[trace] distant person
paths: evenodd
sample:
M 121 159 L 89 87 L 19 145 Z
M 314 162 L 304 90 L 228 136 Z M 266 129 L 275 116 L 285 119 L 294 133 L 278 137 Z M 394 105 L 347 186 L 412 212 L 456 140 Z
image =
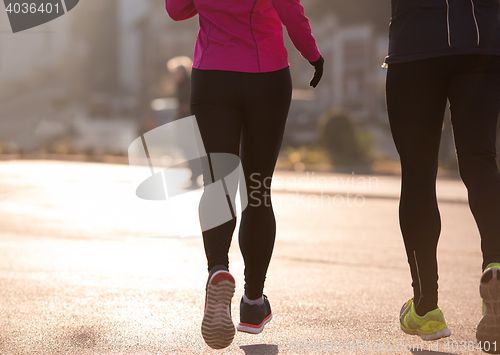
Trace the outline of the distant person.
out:
M 178 107 L 175 119 L 179 119 L 191 116 L 190 103 L 191 80 L 190 75 L 192 61 L 189 57 L 183 56 L 171 58 L 167 63 L 167 66 L 172 76 L 175 86 L 175 96 L 178 101 Z
M 246 185 L 251 188 L 254 195 L 262 196 L 262 204 L 252 203 L 242 212 L 239 234 L 239 242 L 245 265 L 245 291 L 240 304 L 240 322 L 237 330 L 256 334 L 261 332 L 272 316 L 270 304 L 263 292 L 264 283 L 274 244 L 276 227 L 274 214 L 269 198 L 264 202 L 264 196 L 270 194 L 271 180 L 280 148 L 291 99 L 292 87 L 287 52 L 284 45 L 282 23 L 286 26 L 289 35 L 297 49 L 316 69 L 310 85 L 316 87 L 321 78 L 323 70 L 323 61 L 299 0 L 166 0 L 167 11 L 174 20 L 184 20 L 199 14 L 200 29 L 195 47 L 192 77 L 191 110 L 196 117 L 206 153 L 228 153 L 241 157 Z M 235 331 L 230 312 L 230 306 L 235 287 L 234 277 L 228 272 L 228 252 L 237 220 L 233 210 L 231 221 L 203 232 L 203 237 L 209 273 L 206 289 L 205 311 L 202 326 L 202 335 L 209 346 L 216 349 L 224 348 L 230 345 L 234 337 Z M 200 206 L 200 219 L 211 213 L 207 207 L 212 205 L 205 191 Z M 211 180 L 211 168 L 203 171 L 204 184 L 209 185 Z M 229 191 L 233 196 L 237 191 Z
M 496 130 L 500 107 L 500 51 L 499 0 L 439 1 L 393 0 L 389 39 L 389 53 L 385 61 L 388 65 L 386 88 L 387 105 L 391 131 L 401 160 L 402 174 L 402 187 L 400 203 L 400 224 L 412 277 L 413 297 L 401 308 L 400 323 L 403 332 L 420 335 L 423 340 L 434 340 L 451 334 L 438 303 L 438 284 L 437 247 L 441 226 L 435 188 L 438 165 L 438 153 L 446 103 L 450 102 L 451 118 L 460 174 L 468 190 L 470 208 L 475 218 L 480 234 L 483 259 L 480 289 L 484 310 L 476 332 L 477 339 L 485 347 L 500 347 L 500 174 L 495 161 Z M 455 263 L 461 263 L 460 256 L 456 255 Z M 456 272 L 457 281 L 462 276 Z
M 173 77 L 176 88 L 175 95 L 178 102 L 178 108 L 174 120 L 176 120 L 191 116 L 190 101 L 191 82 L 190 73 L 192 64 L 192 60 L 188 57 L 184 56 L 180 56 L 171 59 L 167 62 L 167 66 Z M 199 160 L 188 160 L 188 167 L 191 173 L 189 189 L 195 189 L 199 187 L 197 181 L 202 172 L 201 166 Z M 184 134 L 180 133 L 180 137 Z M 196 149 L 196 146 L 191 148 Z

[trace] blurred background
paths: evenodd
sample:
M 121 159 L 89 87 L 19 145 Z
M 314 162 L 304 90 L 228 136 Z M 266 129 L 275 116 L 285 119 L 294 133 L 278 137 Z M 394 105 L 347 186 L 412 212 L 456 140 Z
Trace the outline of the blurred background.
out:
M 140 134 L 186 115 L 189 70 L 183 70 L 192 56 L 198 28 L 198 18 L 176 23 L 166 13 L 164 0 L 83 0 L 70 12 L 41 26 L 13 34 L 5 11 L 0 11 L 0 355 L 213 354 L 203 342 L 200 330 L 206 281 L 206 267 L 197 207 L 202 194 L 199 179 L 189 178 L 187 169 L 173 169 L 193 188 L 169 201 L 152 201 L 138 198 L 136 187 L 152 175 L 148 167 L 128 167 L 128 147 Z M 397 217 L 400 183 L 398 160 L 389 129 L 384 94 L 386 72 L 381 66 L 387 53 L 391 0 L 301 0 L 326 63 L 324 78 L 315 91 L 308 87 L 314 68 L 301 57 L 285 35 L 295 90 L 273 187 L 273 203 L 278 224 L 276 244 L 265 287 L 277 315 L 260 336 L 238 334 L 233 345 L 220 354 L 259 355 L 296 354 L 289 342 L 344 344 L 361 340 L 369 344 L 418 344 L 401 332 L 397 318 L 400 303 L 407 299 L 411 283 Z M 443 126 L 440 175 L 437 185 L 443 228 L 439 251 L 440 271 L 440 301 L 457 342 L 475 340 L 475 327 L 481 315 L 477 283 L 481 274 L 479 236 L 467 204 L 467 191 L 459 180 L 449 119 Z M 230 252 L 231 268 L 238 285 L 234 301 L 242 297 L 244 264 L 235 236 Z M 157 156 L 161 166 L 171 166 L 173 153 Z M 238 302 L 232 301 L 232 315 L 238 316 Z
M 34 158 L 126 162 L 127 146 L 140 134 L 177 118 L 182 111 L 182 81 L 176 71 L 167 69 L 167 61 L 179 56 L 192 57 L 198 26 L 198 17 L 182 22 L 175 22 L 166 14 L 164 0 L 85 0 L 69 13 L 41 26 L 12 35 L 6 12 L 0 13 L 0 159 Z M 399 173 L 399 167 L 388 124 L 384 95 L 385 71 L 381 66 L 387 53 L 390 16 L 390 0 L 302 0 L 319 47 L 326 61 L 325 75 L 317 90 L 312 90 L 307 86 L 314 69 L 299 55 L 285 34 L 295 89 L 278 168 L 298 171 L 313 170 L 355 171 L 362 173 Z M 456 164 L 450 125 L 447 119 L 443 129 L 441 158 L 442 172 L 456 172 Z

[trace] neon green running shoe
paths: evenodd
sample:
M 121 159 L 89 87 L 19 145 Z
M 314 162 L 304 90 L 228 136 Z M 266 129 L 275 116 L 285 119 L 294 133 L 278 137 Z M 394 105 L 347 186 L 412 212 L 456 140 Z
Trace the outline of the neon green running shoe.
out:
M 500 344 L 500 263 L 489 263 L 481 277 L 480 282 L 480 294 L 483 300 L 483 315 L 477 327 L 476 334 L 477 340 L 483 344 L 486 342 Z M 494 351 L 488 351 L 490 352 L 497 353 L 499 349 L 494 349 Z
M 399 319 L 401 328 L 405 333 L 412 335 L 419 335 L 424 340 L 428 341 L 450 336 L 451 332 L 446 323 L 442 312 L 439 307 L 427 313 L 421 317 L 416 312 L 414 303 L 412 298 L 404 304 L 401 310 Z

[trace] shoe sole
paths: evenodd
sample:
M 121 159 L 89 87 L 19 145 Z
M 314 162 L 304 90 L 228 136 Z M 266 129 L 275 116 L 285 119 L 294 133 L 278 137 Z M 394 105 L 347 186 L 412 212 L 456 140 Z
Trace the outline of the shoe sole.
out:
M 233 341 L 235 333 L 235 328 L 230 313 L 231 301 L 235 291 L 235 281 L 231 274 L 223 270 L 215 272 L 209 283 L 207 291 L 207 296 L 204 315 L 201 328 L 202 335 L 207 345 L 214 349 L 222 349 L 228 347 Z
M 412 332 L 406 330 L 401 327 L 401 330 L 405 333 L 411 335 L 416 335 L 420 336 L 423 340 L 428 341 L 430 341 L 440 339 L 445 337 L 449 337 L 451 334 L 451 332 L 448 327 L 442 330 L 431 334 L 427 334 L 421 333 L 417 331 Z
M 258 334 L 262 332 L 266 324 L 270 322 L 272 318 L 272 313 L 267 317 L 265 318 L 263 322 L 259 325 L 255 325 L 243 323 L 239 323 L 237 327 L 237 331 L 253 334 Z
M 477 326 L 476 335 L 477 340 L 483 344 L 488 341 L 490 346 L 496 341 L 497 349 L 491 349 L 488 353 L 500 353 L 500 332 L 500 269 L 493 268 L 488 270 L 482 275 L 480 285 L 480 294 L 485 305 L 485 309 L 484 314 Z

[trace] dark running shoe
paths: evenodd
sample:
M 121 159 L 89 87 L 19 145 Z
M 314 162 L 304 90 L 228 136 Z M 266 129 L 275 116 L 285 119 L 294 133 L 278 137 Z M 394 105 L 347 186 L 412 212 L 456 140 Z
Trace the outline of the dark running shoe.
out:
M 266 295 L 263 295 L 264 301 L 262 305 L 250 305 L 246 303 L 241 298 L 240 309 L 240 322 L 237 327 L 238 331 L 254 334 L 258 334 L 262 332 L 265 326 L 272 318 L 272 314 L 270 304 L 268 300 Z
M 231 302 L 235 289 L 235 281 L 232 275 L 227 270 L 219 270 L 210 275 L 207 283 L 205 305 L 204 315 L 201 328 L 202 335 L 207 345 L 214 349 L 224 349 L 232 343 L 235 333 L 234 325 L 232 321 L 230 307 L 231 309 Z

